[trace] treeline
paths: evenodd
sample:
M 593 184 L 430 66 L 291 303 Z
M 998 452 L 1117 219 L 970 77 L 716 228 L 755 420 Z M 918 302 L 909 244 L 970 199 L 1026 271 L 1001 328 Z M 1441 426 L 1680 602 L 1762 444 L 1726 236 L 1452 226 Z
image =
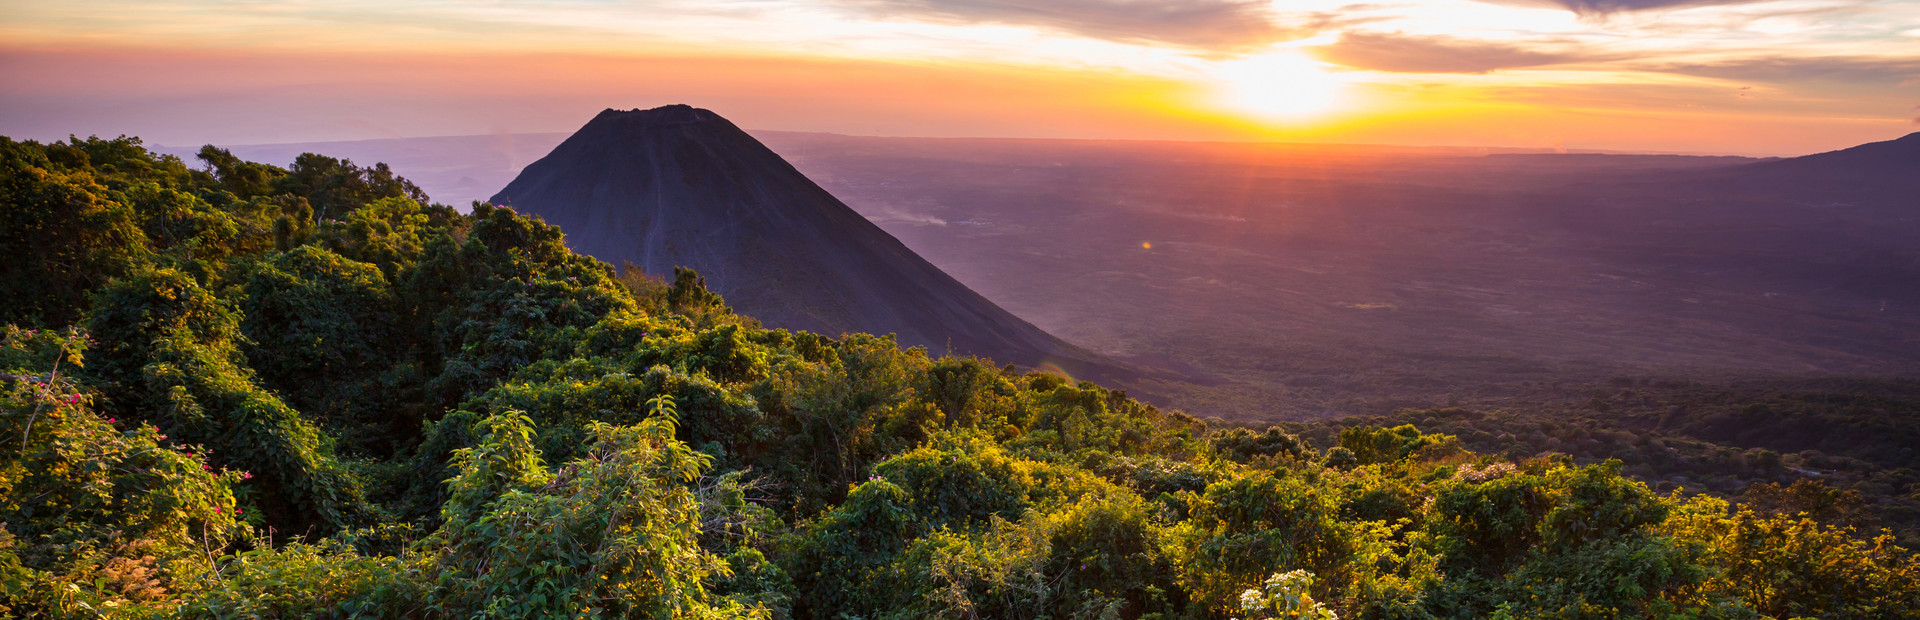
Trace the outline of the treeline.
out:
M 570 253 L 553 226 L 483 203 L 466 213 L 433 204 L 392 171 L 308 154 L 284 170 L 203 148 L 197 168 L 123 138 L 41 144 L 0 139 L 1 348 L 0 357 L 0 614 L 19 617 L 1260 618 L 1911 617 L 1920 604 L 1920 575 L 1912 554 L 1839 509 L 1848 499 L 1825 487 L 1783 485 L 1747 504 L 1657 491 L 1627 472 L 1650 461 L 1586 463 L 1588 441 L 1671 455 L 1655 444 L 1586 432 L 1567 457 L 1480 436 L 1498 425 L 1479 414 L 1434 412 L 1409 425 L 1363 422 L 1253 431 L 1159 410 L 1097 385 L 898 346 L 888 337 L 772 331 L 733 313 L 689 270 L 662 281 Z
M 1679 394 L 1662 394 L 1637 414 L 1622 407 L 1480 411 L 1462 409 L 1404 410 L 1385 416 L 1360 416 L 1307 423 L 1282 423 L 1278 427 L 1318 446 L 1336 445 L 1341 430 L 1359 424 L 1386 426 L 1414 425 L 1422 430 L 1455 436 L 1471 451 L 1517 459 L 1558 455 L 1583 465 L 1619 460 L 1623 472 L 1662 493 L 1710 494 L 1759 506 L 1777 502 L 1773 495 L 1788 487 L 1808 497 L 1801 503 L 1810 510 L 1871 531 L 1887 529 L 1902 547 L 1920 550 L 1920 474 L 1910 464 L 1915 429 L 1920 427 L 1919 384 L 1899 381 L 1824 381 L 1807 383 L 1761 383 L 1711 388 L 1689 385 Z M 1607 400 L 1642 397 L 1630 389 L 1621 389 L 1626 395 L 1602 393 Z M 1781 403 L 1800 403 L 1804 409 L 1788 410 Z

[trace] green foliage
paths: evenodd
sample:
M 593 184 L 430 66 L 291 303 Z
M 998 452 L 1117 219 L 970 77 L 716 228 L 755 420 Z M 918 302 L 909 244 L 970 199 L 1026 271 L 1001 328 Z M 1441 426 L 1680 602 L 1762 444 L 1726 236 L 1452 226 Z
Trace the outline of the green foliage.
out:
M 190 449 L 167 447 L 167 438 L 152 427 L 101 416 L 94 408 L 99 397 L 78 387 L 71 374 L 81 363 L 86 336 L 77 332 L 34 331 L 8 327 L 0 341 L 0 371 L 6 374 L 0 393 L 0 613 L 18 616 L 82 614 L 87 610 L 152 606 L 195 588 L 197 578 L 210 568 L 205 551 L 222 547 L 240 530 L 233 488 L 248 476 L 242 471 L 218 470 Z
M 1302 458 L 1309 448 L 1296 437 L 1277 427 L 1270 427 L 1263 433 L 1257 433 L 1245 428 L 1226 429 L 1209 437 L 1213 449 L 1222 455 L 1244 463 L 1260 458 L 1285 460 Z
M 177 335 L 204 345 L 226 349 L 239 337 L 238 317 L 233 304 L 205 287 L 191 275 L 176 269 L 165 268 L 142 271 L 104 286 L 95 293 L 94 308 L 88 320 L 88 330 L 100 344 L 90 374 L 115 389 L 135 389 L 143 382 L 142 369 L 153 360 L 160 340 Z
M 1442 559 L 1439 567 L 1449 580 L 1464 584 L 1485 583 L 1491 586 L 1472 594 L 1452 589 L 1450 603 L 1480 613 L 1560 616 L 1590 614 L 1599 609 L 1627 615 L 1670 615 L 1689 603 L 1707 574 L 1696 562 L 1697 549 L 1674 541 L 1657 530 L 1672 510 L 1672 503 L 1650 493 L 1643 484 L 1620 477 L 1614 465 L 1574 468 L 1535 462 L 1520 470 L 1501 468 L 1493 472 L 1466 469 L 1437 496 L 1425 538 Z
M 248 365 L 257 372 L 261 383 L 283 397 L 289 405 L 335 428 L 364 433 L 353 445 L 377 445 L 409 431 L 401 418 L 382 415 L 387 395 L 381 380 L 395 365 L 387 345 L 395 339 L 394 294 L 382 272 L 371 264 L 353 261 L 314 246 L 303 246 L 257 263 L 245 283 L 239 309 Z M 394 447 L 387 444 L 381 452 L 392 454 Z
M 1764 515 L 1712 498 L 1699 498 L 1680 507 L 1677 517 L 1662 526 L 1676 538 L 1694 543 L 1707 554 L 1702 563 L 1715 569 L 1703 588 L 1708 593 L 1729 598 L 1770 617 L 1905 618 L 1920 608 L 1920 564 L 1911 552 L 1891 545 L 1891 536 L 1860 537 L 1849 527 L 1823 525 L 1802 515 Z
M 1876 525 L 1920 523 L 1908 428 L 1920 395 L 1895 382 L 1749 394 L 1625 383 L 1592 399 L 1608 416 L 1438 410 L 1250 429 L 1165 411 L 1091 383 L 900 347 L 889 337 L 772 331 L 731 312 L 692 270 L 676 269 L 671 283 L 573 254 L 558 229 L 505 208 L 435 206 L 392 170 L 307 154 L 286 170 L 202 148 L 203 171 L 146 151 L 136 139 L 73 139 L 48 145 L 0 140 L 0 243 L 6 328 L 0 368 L 0 615 L 148 617 L 1143 618 L 1905 618 L 1919 605 L 1914 555 Z M 1629 390 L 1670 389 L 1702 413 L 1654 412 Z
M 1896 382 L 1848 382 L 1844 388 L 1784 392 L 1777 386 L 1757 386 L 1754 393 L 1713 390 L 1687 384 L 1655 384 L 1697 400 L 1633 417 L 1560 415 L 1530 411 L 1404 410 L 1393 415 L 1308 424 L 1282 425 L 1308 442 L 1323 446 L 1336 442 L 1343 429 L 1356 425 L 1393 426 L 1414 423 L 1427 432 L 1457 436 L 1460 448 L 1517 460 L 1554 453 L 1571 456 L 1576 463 L 1591 464 L 1613 459 L 1622 461 L 1622 472 L 1663 492 L 1684 488 L 1689 492 L 1707 492 L 1726 498 L 1744 498 L 1748 489 L 1805 482 L 1859 495 L 1863 505 L 1842 515 L 1825 515 L 1868 530 L 1889 527 L 1903 547 L 1920 547 L 1920 480 L 1920 473 L 1904 465 L 1912 451 L 1905 427 L 1920 425 L 1920 392 Z M 1800 412 L 1779 420 L 1746 416 L 1740 428 L 1751 432 L 1733 433 L 1715 441 L 1761 439 L 1766 444 L 1720 443 L 1662 429 L 1694 426 L 1688 407 L 1707 410 L 1701 414 L 1713 418 L 1750 409 L 1741 403 L 1775 406 L 1784 400 L 1799 403 Z M 1804 449 L 1808 438 L 1843 437 L 1845 441 L 1818 441 L 1822 449 Z M 1833 420 L 1834 428 L 1819 428 L 1809 420 Z M 1764 504 L 1778 503 L 1780 498 L 1745 498 Z
M 322 221 L 338 218 L 363 205 L 385 198 L 405 198 L 417 203 L 427 203 L 427 197 L 417 186 L 393 173 L 385 163 L 378 163 L 371 167 L 361 167 L 348 160 L 307 153 L 298 156 L 284 176 L 274 175 L 273 188 L 277 191 L 302 195 L 313 205 L 314 215 Z
M 209 173 L 221 189 L 243 199 L 272 195 L 274 182 L 288 175 L 287 171 L 271 165 L 245 161 L 231 154 L 229 150 L 205 144 L 196 154 L 196 158 L 205 163 Z
M 190 334 L 181 329 L 156 340 L 151 363 L 144 369 L 147 379 L 144 418 L 163 424 L 182 441 L 205 445 L 220 464 L 252 471 L 260 478 L 258 502 L 271 523 L 285 531 L 302 532 L 316 529 L 324 534 L 359 522 L 366 511 L 361 483 L 336 457 L 331 441 L 299 413 L 253 383 L 242 368 L 234 364 L 232 355 L 194 341 Z
M 796 612 L 826 615 L 838 610 L 879 609 L 885 605 L 874 605 L 871 599 L 880 598 L 882 603 L 891 602 L 891 592 L 885 579 L 892 576 L 890 566 L 894 558 L 920 530 L 910 510 L 911 498 L 900 486 L 876 477 L 855 487 L 847 493 L 846 499 L 809 528 L 806 533 L 791 540 L 782 564 L 792 576 L 796 589 Z
M 427 386 L 449 403 L 482 392 L 518 369 L 544 356 L 548 349 L 571 350 L 552 339 L 566 340 L 575 331 L 593 326 L 602 316 L 635 309 L 635 304 L 604 263 L 570 253 L 562 242 L 559 229 L 504 209 L 482 205 L 475 210 L 464 242 L 457 245 L 450 235 L 438 236 L 409 276 L 414 313 L 427 322 L 439 372 Z
M 1453 438 L 1442 435 L 1430 435 L 1422 433 L 1412 425 L 1402 425 L 1394 428 L 1382 428 L 1367 426 L 1350 427 L 1342 430 L 1339 435 L 1339 445 L 1353 453 L 1356 464 L 1366 465 L 1371 464 L 1392 463 L 1410 457 L 1417 451 L 1431 447 L 1447 444 Z
M 977 435 L 940 437 L 929 445 L 891 458 L 874 466 L 875 475 L 900 486 L 912 499 L 911 508 L 917 520 L 932 528 L 951 527 L 963 529 L 994 517 L 1013 518 L 1027 505 L 1028 496 L 1036 485 L 1033 474 L 1035 464 L 1008 457 L 999 446 Z
M 1260 589 L 1249 589 L 1241 593 L 1241 609 L 1260 618 L 1272 618 L 1290 620 L 1337 620 L 1337 614 L 1313 599 L 1310 593 L 1314 579 L 1313 573 L 1302 570 L 1294 570 L 1269 576 Z
M 683 313 L 702 310 L 716 306 L 725 307 L 721 297 L 707 288 L 703 277 L 691 269 L 676 266 L 674 270 L 674 280 L 666 292 L 666 301 L 670 309 L 676 312 Z
M 660 366 L 638 368 L 601 359 L 599 365 L 583 359 L 563 363 L 539 362 L 518 374 L 528 382 L 506 382 L 467 403 L 486 412 L 520 411 L 537 422 L 540 449 L 558 459 L 570 458 L 585 443 L 586 427 L 595 421 L 623 424 L 635 423 L 649 416 L 653 399 L 665 396 L 680 406 L 680 438 L 714 456 L 747 456 L 760 447 L 755 435 L 766 430 L 758 425 L 762 416 L 751 399 L 744 398 L 701 374 L 691 376 Z
M 1372 558 L 1362 556 L 1376 534 L 1366 523 L 1338 519 L 1336 498 L 1302 478 L 1281 472 L 1254 471 L 1247 475 L 1209 485 L 1205 492 L 1190 500 L 1192 517 L 1174 527 L 1172 553 L 1178 566 L 1178 579 L 1198 605 L 1223 612 L 1239 608 L 1239 593 L 1262 582 L 1268 574 L 1303 567 L 1323 577 L 1321 594 L 1342 589 L 1371 569 Z
M 343 221 L 324 222 L 317 230 L 317 242 L 335 252 L 358 261 L 374 264 L 392 281 L 424 257 L 428 246 L 440 235 L 461 236 L 468 230 L 467 222 L 450 208 L 438 205 L 427 205 L 408 197 L 389 197 L 373 201 L 346 214 Z
M 173 612 L 182 617 L 257 618 L 391 618 L 421 615 L 426 597 L 425 589 L 402 561 L 395 557 L 363 556 L 339 541 L 326 539 L 314 544 L 291 542 L 275 549 L 267 540 L 254 540 L 254 548 L 221 558 L 221 566 L 204 590 Z
M 632 426 L 592 425 L 593 442 L 582 455 L 554 472 L 545 471 L 530 444 L 531 427 L 525 417 L 493 416 L 481 422 L 490 431 L 480 447 L 455 453 L 461 473 L 451 481 L 446 524 L 427 542 L 439 550 L 431 556 L 435 611 L 461 617 L 571 617 L 577 613 L 648 618 L 754 614 L 736 601 L 721 599 L 718 608 L 708 599 L 703 582 L 709 575 L 725 575 L 729 565 L 697 544 L 700 522 L 696 498 L 685 485 L 697 479 L 710 460 L 674 439 L 671 416 L 657 416 Z
M 145 257 L 146 239 L 132 207 L 108 196 L 109 191 L 94 179 L 86 152 L 63 144 L 47 147 L 0 138 L 0 251 L 5 257 L 0 273 L 0 321 L 31 326 L 59 326 L 71 324 L 85 307 L 86 292 L 127 271 Z
M 218 464 L 258 473 L 259 503 L 271 523 L 283 531 L 302 532 L 315 527 L 328 531 L 354 523 L 364 510 L 361 485 L 334 456 L 331 442 L 309 421 L 255 382 L 233 342 L 239 337 L 233 307 L 177 269 L 144 272 L 112 284 L 99 294 L 90 330 L 104 342 L 102 363 L 95 374 L 122 394 L 130 418 L 160 425 L 180 443 L 204 444 Z
M 1053 613 L 1065 616 L 1081 610 L 1110 607 L 1165 612 L 1178 609 L 1180 601 L 1168 599 L 1178 588 L 1173 581 L 1172 567 L 1164 549 L 1167 528 L 1154 506 L 1133 493 L 1110 493 L 1090 494 L 1050 515 L 1053 526 L 1047 541 L 1049 552 L 1041 573 L 1055 578 Z

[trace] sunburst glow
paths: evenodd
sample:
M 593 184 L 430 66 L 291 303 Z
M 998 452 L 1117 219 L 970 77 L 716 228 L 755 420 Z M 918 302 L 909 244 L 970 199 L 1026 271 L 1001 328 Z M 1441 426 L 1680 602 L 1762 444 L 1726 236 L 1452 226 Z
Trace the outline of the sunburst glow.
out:
M 1407 0 L 1381 4 L 1336 0 L 756 0 L 751 2 L 488 0 L 291 0 L 267 3 L 220 0 L 0 1 L 0 134 L 51 141 L 66 138 L 77 122 L 99 122 L 102 134 L 134 133 L 157 143 L 255 143 L 572 130 L 579 111 L 683 102 L 708 106 L 754 128 L 872 135 L 1433 144 L 1791 155 L 1836 149 L 1915 131 L 1920 0 Z M 263 109 L 302 122 L 235 121 Z M 498 96 L 504 82 L 522 94 Z
M 1318 116 L 1331 112 L 1342 99 L 1343 83 L 1339 77 L 1326 69 L 1324 65 L 1295 51 L 1279 51 L 1220 63 L 1213 76 L 1220 82 L 1221 103 L 1241 113 L 1272 120 L 1292 120 Z

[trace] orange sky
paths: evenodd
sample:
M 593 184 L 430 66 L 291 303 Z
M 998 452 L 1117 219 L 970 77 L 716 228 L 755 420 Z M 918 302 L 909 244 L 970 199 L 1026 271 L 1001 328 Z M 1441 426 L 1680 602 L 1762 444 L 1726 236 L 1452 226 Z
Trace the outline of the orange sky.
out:
M 878 135 L 1119 138 L 1475 145 L 1747 154 L 1800 154 L 1897 137 L 1920 127 L 1920 3 L 1844 0 L 1689 1 L 1685 0 L 1423 0 L 1391 7 L 1317 2 L 1058 0 L 765 0 L 753 2 L 600 1 L 390 2 L 1 2 L 0 134 L 46 140 L 69 134 L 139 135 L 156 144 L 251 143 L 572 130 L 602 108 L 688 103 L 712 109 L 749 128 Z

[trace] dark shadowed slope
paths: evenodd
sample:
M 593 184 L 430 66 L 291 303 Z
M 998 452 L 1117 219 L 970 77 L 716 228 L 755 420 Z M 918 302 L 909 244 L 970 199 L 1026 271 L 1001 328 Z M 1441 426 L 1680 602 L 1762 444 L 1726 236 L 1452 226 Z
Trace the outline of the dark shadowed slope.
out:
M 1821 202 L 1837 201 L 1869 206 L 1908 208 L 1920 206 L 1920 131 L 1895 140 L 1865 144 L 1841 150 L 1787 159 L 1750 164 L 1734 169 L 1735 178 L 1749 189 L 1761 192 L 1771 192 L 1802 200 Z
M 834 335 L 850 332 L 893 333 L 903 345 L 926 345 L 934 353 L 950 351 L 1024 365 L 1056 364 L 1072 373 L 1124 381 L 1129 373 L 1052 336 L 993 304 L 926 261 L 801 174 L 779 156 L 728 121 L 707 110 L 678 105 L 646 110 L 604 111 L 542 159 L 533 163 L 491 200 L 562 227 L 571 248 L 617 265 L 627 261 L 653 274 L 669 274 L 674 266 L 694 267 L 734 307 L 771 325 Z
M 1790 171 L 1800 174 L 1816 174 L 1905 181 L 1920 184 L 1920 131 L 1894 140 L 1864 144 L 1846 149 L 1776 161 L 1755 164 L 1749 167 L 1757 170 Z

